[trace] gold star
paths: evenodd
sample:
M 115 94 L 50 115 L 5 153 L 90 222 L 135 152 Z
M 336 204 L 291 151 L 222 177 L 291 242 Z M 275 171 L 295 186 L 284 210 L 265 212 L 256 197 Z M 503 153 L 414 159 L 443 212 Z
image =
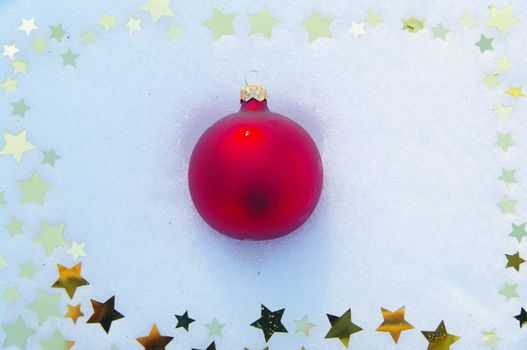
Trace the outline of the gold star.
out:
M 496 27 L 501 34 L 505 36 L 511 27 L 519 23 L 518 19 L 514 18 L 512 15 L 512 5 L 507 6 L 501 9 L 491 5 L 489 7 L 489 11 L 491 16 L 485 23 L 485 25 L 490 26 Z
M 157 324 L 153 324 L 149 335 L 143 337 L 137 338 L 137 341 L 143 346 L 145 350 L 164 350 L 167 345 L 172 341 L 173 337 L 160 335 L 160 334 L 156 325 Z
M 115 296 L 113 296 L 104 303 L 91 299 L 90 298 L 94 312 L 88 320 L 87 323 L 98 323 L 102 326 L 106 333 L 108 333 L 111 327 L 112 322 L 119 319 L 125 317 L 114 308 L 115 300 Z
M 520 257 L 519 252 L 516 252 L 516 253 L 512 255 L 506 254 L 505 255 L 507 259 L 507 263 L 506 268 L 513 267 L 515 270 L 520 271 L 520 265 L 524 263 L 525 261 L 524 259 Z
M 375 330 L 381 332 L 389 332 L 396 344 L 398 342 L 401 332 L 407 330 L 414 329 L 414 327 L 404 319 L 405 311 L 405 306 L 403 306 L 394 312 L 381 308 L 382 315 L 385 321 Z
M 344 345 L 344 346 L 348 347 L 349 341 L 351 335 L 358 332 L 363 329 L 352 322 L 351 309 L 348 309 L 344 314 L 339 317 L 329 314 L 327 314 L 331 327 L 325 337 L 326 339 L 331 338 L 338 338 Z
M 522 88 L 523 87 L 517 87 L 509 86 L 509 90 L 505 92 L 514 97 L 515 100 L 518 100 L 518 98 L 527 96 L 523 93 Z
M 66 318 L 71 318 L 74 324 L 76 324 L 78 318 L 84 316 L 80 308 L 81 308 L 81 304 L 77 304 L 76 306 L 73 306 L 69 304 L 67 304 L 68 312 L 63 316 Z
M 452 335 L 447 332 L 446 327 L 443 320 L 441 322 L 435 331 L 422 331 L 422 333 L 429 343 L 427 350 L 449 350 L 451 345 L 461 338 L 458 336 Z
M 73 268 L 68 268 L 59 264 L 57 266 L 59 273 L 59 279 L 51 286 L 54 288 L 64 288 L 71 299 L 73 297 L 75 292 L 78 287 L 84 286 L 90 284 L 80 275 L 81 271 L 81 264 L 83 263 L 79 263 L 72 267 Z
M 1 151 L 0 149 L 0 154 L 11 155 L 19 164 L 25 152 L 29 151 L 34 149 L 34 145 L 27 141 L 27 130 L 25 129 L 16 134 L 17 135 L 5 133 L 4 136 L 5 141 L 5 145 Z

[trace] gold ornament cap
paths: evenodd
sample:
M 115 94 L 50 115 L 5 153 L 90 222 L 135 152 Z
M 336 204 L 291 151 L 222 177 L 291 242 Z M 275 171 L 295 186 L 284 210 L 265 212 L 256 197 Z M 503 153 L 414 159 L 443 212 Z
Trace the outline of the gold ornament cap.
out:
M 267 91 L 265 87 L 264 86 L 252 85 L 246 85 L 241 89 L 240 94 L 240 100 L 244 102 L 248 102 L 251 99 L 255 99 L 260 102 L 267 99 Z

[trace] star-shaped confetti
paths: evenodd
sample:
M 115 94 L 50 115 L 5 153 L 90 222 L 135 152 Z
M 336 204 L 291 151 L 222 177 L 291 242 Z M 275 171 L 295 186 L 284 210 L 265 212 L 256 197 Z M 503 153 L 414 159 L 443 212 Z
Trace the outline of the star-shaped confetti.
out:
M 84 45 L 94 45 L 96 42 L 97 37 L 97 33 L 92 30 L 89 30 L 80 34 Z
M 488 346 L 489 347 L 494 350 L 496 349 L 497 345 L 502 339 L 498 336 L 497 337 L 496 331 L 494 328 L 493 330 L 484 332 L 482 332 L 483 336 L 483 344 Z
M 498 133 L 497 136 L 497 140 L 495 144 L 496 145 L 502 149 L 503 151 L 507 151 L 511 146 L 515 145 L 515 144 L 512 138 L 512 134 L 510 133 Z
M 12 67 L 15 73 L 22 73 L 26 74 L 27 72 L 27 62 L 19 58 L 18 58 L 12 62 Z
M 4 267 L 8 266 L 8 264 L 3 254 L 0 254 L 0 269 L 4 268 Z
M 4 348 L 7 348 L 13 345 L 23 350 L 27 350 L 27 340 L 35 334 L 35 331 L 27 327 L 21 317 L 19 316 L 14 324 L 3 324 L 2 327 L 6 335 L 3 345 Z
M 141 24 L 141 20 L 132 16 L 133 17 L 130 17 L 128 21 L 125 25 L 129 30 L 129 34 L 132 34 L 137 31 L 141 31 L 142 29 Z
M 17 181 L 17 186 L 21 189 L 23 193 L 22 198 L 22 203 L 35 202 L 44 205 L 44 198 L 46 194 L 52 186 L 48 183 L 43 181 L 42 180 L 38 171 L 35 171 L 32 175 L 28 180 L 21 180 Z
M 522 91 L 522 87 L 517 87 L 509 86 L 509 89 L 505 92 L 508 94 L 514 97 L 515 100 L 517 100 L 521 97 L 525 97 L 526 96 L 524 92 Z
M 366 24 L 363 22 L 358 23 L 354 21 L 352 21 L 352 26 L 350 29 L 351 34 L 356 38 L 361 35 L 365 34 L 364 25 Z
M 17 48 L 15 44 L 16 43 L 11 43 L 11 44 L 3 46 L 4 50 L 3 52 L 3 56 L 7 56 L 10 60 L 13 60 L 15 55 L 19 52 L 20 52 L 20 49 Z
M 33 43 L 31 47 L 32 50 L 38 53 L 42 53 L 48 50 L 48 46 L 46 40 L 43 38 L 41 38 L 35 37 Z
M 500 104 L 493 109 L 493 111 L 497 117 L 504 119 L 508 119 L 511 117 L 512 107 L 501 104 Z
M 330 329 L 325 337 L 326 339 L 331 338 L 338 338 L 342 343 L 346 347 L 348 347 L 351 335 L 356 333 L 362 331 L 362 328 L 352 322 L 352 316 L 351 309 L 349 309 L 339 317 L 334 315 L 327 314 L 327 316 L 331 325 Z
M 492 44 L 493 38 L 489 37 L 484 36 L 486 35 L 481 34 L 480 39 L 479 41 L 475 43 L 475 47 L 476 45 L 480 50 L 481 53 L 484 53 L 485 51 L 489 51 L 493 50 Z
M 59 42 L 61 41 L 65 34 L 65 32 L 62 25 L 60 24 L 55 26 L 50 26 L 50 31 L 51 33 L 49 38 L 57 40 Z
M 9 223 L 5 225 L 5 227 L 8 231 L 9 232 L 11 237 L 15 235 L 19 234 L 23 232 L 22 228 L 23 224 L 23 222 L 18 220 L 14 217 L 12 217 Z
M 519 314 L 513 317 L 520 322 L 519 323 L 520 328 L 523 328 L 527 323 L 527 314 L 526 310 L 522 307 Z
M 500 85 L 500 82 L 498 81 L 499 75 L 499 73 L 484 73 L 484 77 L 482 81 L 481 80 L 482 84 L 491 89 L 492 89 Z
M 40 288 L 37 293 L 37 297 L 36 301 L 29 305 L 28 309 L 35 312 L 37 316 L 39 324 L 41 325 L 50 317 L 61 317 L 62 315 L 59 309 L 59 304 L 61 299 L 60 295 L 50 295 L 45 292 Z
M 425 24 L 425 20 L 420 19 L 416 17 L 413 16 L 408 18 L 403 18 L 402 21 L 403 23 L 402 30 L 405 30 L 414 33 L 418 32 L 424 29 Z
M 397 343 L 399 339 L 401 332 L 404 331 L 414 329 L 412 325 L 405 320 L 405 305 L 394 312 L 381 308 L 382 315 L 384 319 L 383 323 L 375 331 L 382 332 L 389 332 L 395 343 Z
M 517 225 L 513 223 L 511 223 L 512 227 L 512 232 L 508 235 L 511 237 L 515 237 L 520 244 L 523 238 L 523 237 L 527 237 L 527 232 L 525 229 L 526 223 L 523 223 L 519 225 Z
M 296 330 L 295 334 L 302 333 L 306 336 L 309 336 L 309 333 L 312 328 L 315 327 L 315 324 L 309 322 L 307 315 L 301 320 L 296 320 L 294 321 L 296 325 Z
M 76 290 L 79 287 L 85 286 L 89 284 L 81 275 L 81 264 L 83 263 L 79 263 L 70 268 L 68 268 L 62 265 L 58 264 L 57 265 L 59 276 L 58 280 L 51 286 L 54 288 L 64 288 L 70 298 L 73 298 Z
M 172 341 L 173 337 L 160 335 L 160 333 L 156 325 L 154 323 L 148 336 L 137 338 L 137 341 L 143 346 L 145 350 L 164 350 L 167 345 Z
M 22 98 L 18 101 L 20 102 L 12 102 L 11 105 L 13 109 L 12 114 L 12 115 L 16 116 L 25 117 L 26 112 L 31 109 L 31 107 L 25 104 L 24 99 Z
M 216 8 L 214 10 L 212 18 L 205 22 L 205 26 L 211 30 L 214 40 L 218 40 L 220 38 L 225 35 L 231 35 L 235 34 L 232 24 L 235 14 L 225 14 Z
M 74 341 L 69 340 L 65 340 L 61 334 L 57 329 L 54 333 L 51 339 L 40 341 L 38 342 L 40 346 L 43 350 L 68 350 L 72 348 L 75 343 Z
M 51 166 L 52 167 L 54 167 L 56 161 L 60 159 L 60 158 L 56 153 L 53 148 L 47 151 L 42 151 L 43 158 L 42 159 L 41 164 L 47 164 Z
M 37 271 L 37 269 L 36 269 L 31 261 L 28 262 L 20 265 L 19 276 L 27 279 L 32 280 L 34 275 Z
M 18 28 L 19 31 L 23 31 L 28 37 L 30 35 L 32 31 L 38 29 L 38 27 L 35 23 L 35 18 L 29 19 L 29 20 L 22 18 L 21 20 L 21 24 Z
M 512 6 L 510 5 L 502 8 L 498 8 L 493 5 L 489 6 L 490 17 L 485 23 L 486 26 L 495 27 L 499 31 L 501 35 L 506 35 L 512 26 L 519 24 L 519 20 L 512 16 Z
M 467 12 L 465 12 L 463 16 L 459 19 L 459 23 L 461 24 L 466 28 L 471 28 L 474 26 L 475 22 L 475 20 L 473 16 L 472 16 Z
M 125 317 L 114 308 L 115 300 L 115 296 L 113 296 L 104 303 L 91 299 L 90 298 L 94 311 L 92 315 L 88 320 L 87 323 L 99 323 L 107 334 L 109 332 L 111 325 L 113 321 L 118 320 Z
M 517 200 L 509 199 L 511 198 L 504 197 L 501 201 L 497 203 L 497 205 L 500 209 L 503 215 L 504 214 L 514 214 L 515 212 L 515 207 L 517 203 Z
M 71 246 L 71 248 L 66 252 L 71 255 L 74 261 L 76 261 L 79 257 L 83 257 L 87 256 L 85 251 L 84 248 L 85 244 L 80 244 L 74 241 L 72 241 Z
M 18 291 L 18 287 L 16 286 L 12 287 L 8 287 L 6 286 L 3 293 L 2 298 L 6 300 L 9 304 L 12 304 L 21 297 Z
M 520 271 L 520 267 L 525 261 L 519 254 L 519 252 L 517 252 L 511 255 L 507 254 L 505 254 L 507 261 L 506 268 L 513 267 L 515 270 Z
M 222 329 L 224 328 L 225 324 L 220 322 L 214 317 L 211 323 L 207 324 L 205 324 L 205 326 L 208 330 L 208 337 L 211 338 L 215 336 L 223 337 L 222 336 Z
M 67 66 L 68 65 L 76 67 L 76 60 L 77 59 L 79 55 L 72 52 L 71 48 L 69 48 L 66 53 L 62 54 L 61 56 L 63 60 L 63 66 Z
M 505 283 L 505 284 L 502 289 L 498 291 L 498 293 L 508 299 L 509 301 L 514 298 L 518 298 L 519 296 L 517 292 L 517 290 L 518 284 L 513 284 Z
M 443 23 L 439 23 L 437 26 L 432 28 L 432 30 L 434 38 L 443 39 L 441 40 L 446 40 L 446 36 L 450 31 L 450 30 L 444 27 Z
M 156 23 L 161 17 L 166 16 L 170 17 L 175 16 L 170 6 L 171 0 L 151 0 L 146 3 L 140 7 L 144 11 L 148 12 L 150 14 L 152 22 Z
M 8 94 L 16 92 L 18 87 L 18 80 L 14 79 L 12 79 L 8 76 L 6 76 L 2 84 L 0 84 L 0 88 L 2 88 L 3 89 L 5 94 L 8 95 Z
M 513 66 L 514 62 L 510 60 L 510 58 L 506 55 L 501 56 L 503 57 L 498 58 L 495 60 L 496 64 L 496 69 L 505 72 L 509 72 L 511 67 Z
M 111 15 L 104 13 L 103 16 L 97 23 L 101 25 L 107 31 L 112 28 L 117 26 L 115 15 Z
M 460 337 L 448 333 L 445 325 L 443 320 L 435 330 L 436 331 L 422 331 L 422 333 L 429 343 L 427 350 L 446 350 L 450 349 L 450 346 L 460 339 Z
M 5 155 L 10 155 L 14 158 L 17 163 L 20 163 L 24 154 L 30 150 L 34 149 L 34 145 L 27 141 L 27 130 L 25 129 L 16 134 L 12 134 L 6 133 L 3 135 L 5 140 L 5 146 L 0 150 L 0 154 Z
M 379 24 L 383 22 L 382 21 L 380 13 L 372 11 L 369 11 L 367 15 L 367 21 L 370 26 L 375 27 Z
M 64 228 L 64 224 L 54 225 L 56 226 L 51 225 L 44 221 L 41 224 L 41 231 L 40 235 L 35 238 L 35 242 L 41 244 L 44 248 L 49 257 L 57 247 L 65 247 L 68 245 L 66 241 L 63 236 Z
M 324 17 L 319 14 L 316 10 L 312 10 L 311 16 L 310 20 L 302 23 L 302 25 L 308 33 L 309 41 L 312 42 L 320 38 L 331 38 L 332 36 L 329 28 L 333 21 L 333 17 Z
M 267 307 L 262 304 L 261 307 L 261 317 L 257 320 L 252 323 L 251 326 L 262 330 L 266 343 L 272 337 L 274 333 L 279 332 L 286 333 L 288 332 L 284 325 L 282 324 L 281 319 L 284 313 L 285 309 L 282 309 L 271 312 Z
M 274 26 L 281 22 L 271 16 L 270 16 L 268 7 L 266 5 L 259 14 L 254 15 L 250 15 L 249 18 L 251 22 L 251 28 L 250 33 L 251 35 L 259 33 L 268 38 L 271 38 L 272 34 L 272 30 Z
M 189 311 L 185 311 L 185 313 L 181 315 L 175 315 L 177 322 L 176 329 L 179 328 L 183 328 L 188 331 L 189 329 L 189 325 L 195 321 L 195 320 L 189 317 L 188 312 Z
M 7 201 L 5 199 L 5 191 L 0 191 L 0 206 L 6 205 L 7 203 Z
M 78 304 L 74 306 L 69 304 L 67 304 L 68 311 L 67 312 L 64 316 L 66 318 L 70 318 L 75 325 L 78 319 L 78 318 L 84 316 L 84 315 L 81 310 L 81 304 Z
M 182 30 L 181 29 L 178 25 L 174 24 L 171 24 L 166 34 L 167 34 L 167 36 L 170 41 L 174 41 L 181 37 Z

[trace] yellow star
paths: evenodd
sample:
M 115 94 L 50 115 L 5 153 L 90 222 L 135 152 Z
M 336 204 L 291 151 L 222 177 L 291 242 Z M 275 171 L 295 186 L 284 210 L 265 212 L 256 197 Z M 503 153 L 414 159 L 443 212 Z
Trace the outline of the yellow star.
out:
M 510 58 L 506 55 L 504 55 L 500 58 L 496 59 L 496 68 L 501 71 L 508 72 L 509 72 L 510 67 L 514 64 L 514 62 L 510 60 Z
M 353 323 L 352 320 L 351 309 L 348 309 L 344 314 L 339 317 L 329 314 L 327 316 L 330 322 L 331 327 L 325 337 L 326 339 L 331 338 L 338 338 L 342 342 L 345 347 L 348 347 L 349 341 L 351 335 L 358 332 L 362 330 L 362 328 Z
M 136 31 L 141 31 L 142 29 L 141 24 L 141 20 L 133 17 L 130 17 L 129 21 L 126 23 L 126 27 L 129 28 L 129 33 L 132 34 Z
M 27 141 L 27 131 L 25 128 L 16 135 L 5 133 L 4 136 L 5 141 L 5 145 L 1 151 L 0 149 L 0 154 L 4 154 L 13 156 L 17 163 L 21 163 L 20 162 L 25 152 L 35 149 L 33 145 Z
M 17 88 L 18 80 L 11 79 L 9 76 L 6 76 L 3 83 L 1 84 L 0 85 L 1 88 L 4 89 L 5 94 L 7 94 L 18 91 L 17 90 Z
M 381 308 L 382 315 L 385 321 L 375 330 L 381 332 L 389 332 L 396 344 L 398 342 L 401 332 L 407 330 L 414 329 L 414 327 L 404 319 L 405 309 L 405 305 L 394 312 Z
M 515 101 L 516 100 L 521 97 L 525 97 L 526 95 L 523 93 L 522 88 L 523 87 L 517 87 L 509 86 L 509 89 L 505 92 L 508 94 L 514 97 Z
M 512 16 L 512 5 L 507 6 L 502 8 L 501 9 L 491 5 L 489 9 L 491 17 L 485 22 L 485 25 L 490 26 L 496 27 L 502 35 L 506 35 L 510 28 L 517 24 L 521 22 L 517 19 Z
M 167 16 L 171 17 L 175 15 L 174 14 L 170 6 L 170 0 L 151 0 L 144 4 L 139 8 L 144 11 L 149 12 L 151 17 L 152 22 L 155 23 L 163 16 Z
M 104 27 L 104 28 L 107 32 L 110 28 L 115 27 L 117 26 L 116 22 L 115 15 L 113 15 L 103 14 L 103 17 L 97 23 Z
M 441 322 L 435 331 L 422 331 L 422 333 L 429 343 L 427 350 L 449 350 L 451 345 L 461 338 L 458 336 L 452 335 L 447 332 L 446 327 L 443 320 Z
M 302 23 L 302 25 L 308 32 L 309 37 L 309 41 L 312 42 L 320 38 L 331 38 L 331 33 L 329 29 L 330 26 L 333 21 L 333 17 L 322 17 L 317 11 L 313 10 L 311 16 L 310 20 Z
M 81 304 L 76 304 L 78 305 L 74 306 L 67 304 L 68 312 L 63 316 L 66 318 L 71 318 L 74 324 L 76 324 L 78 318 L 84 316 L 80 308 L 81 308 Z
M 75 292 L 78 287 L 84 286 L 90 284 L 80 275 L 81 271 L 81 263 L 79 263 L 72 267 L 73 268 L 68 268 L 59 264 L 57 266 L 59 273 L 59 277 L 57 281 L 51 286 L 54 288 L 64 288 L 71 299 L 73 297 Z
M 164 350 L 167 345 L 172 341 L 173 337 L 161 335 L 157 327 L 154 323 L 148 336 L 140 337 L 135 339 L 144 347 L 145 350 Z

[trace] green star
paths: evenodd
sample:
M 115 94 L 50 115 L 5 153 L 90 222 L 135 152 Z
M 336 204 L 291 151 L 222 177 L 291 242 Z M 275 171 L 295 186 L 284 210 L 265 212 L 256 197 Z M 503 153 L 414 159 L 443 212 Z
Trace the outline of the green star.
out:
M 504 287 L 500 290 L 499 289 L 499 294 L 500 294 L 508 299 L 509 301 L 514 298 L 518 298 L 519 296 L 517 292 L 517 290 L 518 284 L 511 284 L 505 283 Z
M 479 47 L 481 53 L 483 53 L 486 51 L 494 50 L 493 49 L 492 44 L 493 38 L 489 37 L 485 37 L 485 35 L 481 34 L 480 39 L 479 41 L 475 43 L 476 44 L 474 45 Z
M 320 38 L 331 38 L 332 36 L 329 28 L 333 21 L 333 17 L 322 17 L 316 10 L 312 10 L 311 16 L 310 20 L 302 23 L 302 25 L 308 33 L 309 41 L 312 42 Z
M 487 86 L 488 88 L 492 89 L 500 85 L 500 82 L 498 81 L 499 75 L 498 73 L 484 73 L 484 77 L 482 81 L 481 81 L 483 85 Z
M 35 171 L 29 179 L 24 181 L 22 180 L 17 181 L 18 187 L 22 190 L 23 194 L 22 199 L 22 203 L 35 202 L 44 205 L 44 198 L 46 194 L 52 187 L 52 185 L 43 181 L 42 180 L 38 171 Z
M 514 214 L 515 212 L 515 205 L 517 204 L 517 200 L 513 200 L 506 197 L 504 197 L 497 205 L 500 209 L 503 214 Z
M 171 24 L 167 32 L 167 35 L 170 41 L 173 41 L 179 38 L 180 38 L 181 34 L 182 31 L 180 27 L 175 24 Z
M 306 336 L 309 336 L 310 329 L 314 327 L 316 325 L 309 322 L 307 315 L 301 320 L 297 320 L 293 321 L 295 322 L 297 328 L 295 334 L 302 333 Z
M 513 267 L 515 270 L 520 271 L 520 265 L 524 263 L 525 261 L 519 254 L 519 252 L 515 252 L 517 253 L 511 255 L 507 254 L 505 254 L 507 261 L 506 268 Z
M 509 72 L 514 62 L 510 60 L 510 59 L 506 54 L 499 58 L 498 58 L 495 60 L 496 64 L 496 69 L 501 70 L 499 71 Z
M 39 324 L 41 325 L 50 317 L 62 317 L 62 314 L 59 309 L 59 305 L 61 298 L 61 296 L 57 294 L 53 295 L 46 294 L 43 289 L 39 289 L 37 293 L 37 297 L 36 301 L 29 305 L 28 309 L 35 312 L 37 316 Z
M 40 341 L 38 342 L 40 346 L 43 350 L 65 350 L 71 348 L 72 343 L 74 343 L 74 342 L 67 340 L 66 341 L 58 330 L 55 330 L 54 334 L 53 334 L 52 338 L 49 339 L 44 341 Z
M 521 242 L 523 237 L 527 237 L 527 233 L 525 229 L 526 223 L 520 224 L 522 225 L 517 225 L 513 223 L 511 223 L 512 228 L 512 232 L 508 235 L 511 237 L 515 237 L 520 244 Z
M 16 286 L 13 287 L 5 287 L 4 290 L 2 297 L 10 304 L 12 304 L 21 297 Z
M 16 60 L 12 62 L 12 67 L 15 73 L 22 73 L 26 74 L 27 72 L 27 62 L 19 58 L 16 59 Z
M 512 138 L 512 134 L 510 133 L 502 134 L 504 133 L 498 133 L 497 136 L 497 140 L 495 144 L 496 145 L 502 149 L 503 151 L 507 151 L 511 146 L 515 145 L 515 144 Z
M 225 35 L 234 35 L 235 33 L 232 24 L 233 19 L 235 16 L 235 14 L 226 14 L 222 13 L 219 9 L 215 8 L 212 18 L 205 22 L 205 26 L 211 30 L 213 35 L 214 40 L 218 40 L 220 38 Z
M 413 16 L 407 19 L 403 18 L 402 20 L 403 24 L 402 30 L 406 30 L 410 32 L 415 33 L 420 31 L 424 28 L 425 24 L 425 20 L 421 20 Z
M 61 55 L 61 56 L 63 59 L 63 66 L 70 65 L 75 67 L 76 63 L 77 62 L 75 62 L 79 55 L 72 52 L 71 48 L 70 47 L 66 53 Z
M 60 42 L 64 36 L 65 34 L 65 32 L 61 24 L 54 26 L 50 26 L 50 32 L 51 30 L 50 38 L 55 39 Z
M 170 17 L 175 16 L 170 6 L 171 0 L 150 0 L 139 8 L 149 13 L 151 17 L 152 22 L 155 23 L 163 16 L 167 16 Z
M 31 337 L 35 334 L 35 331 L 27 327 L 21 317 L 19 316 L 14 324 L 3 324 L 2 327 L 6 335 L 3 346 L 6 348 L 14 345 L 23 350 L 27 350 L 27 339 Z
M 126 23 L 126 27 L 129 28 L 129 34 L 132 34 L 137 31 L 141 31 L 142 29 L 141 24 L 141 20 L 133 17 L 130 17 L 128 22 Z
M 94 45 L 96 42 L 97 37 L 97 33 L 92 30 L 89 30 L 85 32 L 80 34 L 84 45 Z
M 497 117 L 504 119 L 508 119 L 511 117 L 512 107 L 501 104 L 501 105 L 496 106 L 493 110 L 493 111 Z
M 459 23 L 463 25 L 466 28 L 471 28 L 473 27 L 475 23 L 475 19 L 467 12 L 465 12 L 463 16 L 459 19 Z
M 506 35 L 511 27 L 521 22 L 512 16 L 512 5 L 507 6 L 502 8 L 501 9 L 491 5 L 489 7 L 489 11 L 491 16 L 485 23 L 485 25 L 497 28 L 501 35 Z
M 5 225 L 5 227 L 10 233 L 10 235 L 11 237 L 17 234 L 19 234 L 23 232 L 22 228 L 23 224 L 23 222 L 21 221 L 19 221 L 13 217 L 12 217 L 10 222 L 9 223 Z
M 437 27 L 432 28 L 433 36 L 440 39 L 446 40 L 446 36 L 450 31 L 450 30 L 444 27 L 443 23 L 441 23 L 436 26 Z
M 213 320 L 211 323 L 205 325 L 209 332 L 208 337 L 211 338 L 215 336 L 223 337 L 222 336 L 222 330 L 225 325 L 226 324 L 220 323 L 219 323 L 215 316 Z
M 43 221 L 41 224 L 41 232 L 39 236 L 35 240 L 36 243 L 40 243 L 44 248 L 48 256 L 52 254 L 55 248 L 68 246 L 67 241 L 63 238 L 64 224 L 61 224 L 53 226 L 48 223 Z
M 492 349 L 495 350 L 497 346 L 497 343 L 502 340 L 501 338 L 497 336 L 496 331 L 494 328 L 493 330 L 485 332 L 482 332 L 483 336 L 483 340 L 484 342 L 483 344 L 488 346 Z
M 103 17 L 97 23 L 104 27 L 105 30 L 107 31 L 112 28 L 117 26 L 116 22 L 115 15 L 113 15 L 103 14 Z
M 371 11 L 369 11 L 367 15 L 367 21 L 370 26 L 374 27 L 381 23 L 382 23 L 381 17 L 380 13 Z
M 31 48 L 34 51 L 38 53 L 42 53 L 48 50 L 48 47 L 45 39 L 43 38 L 41 38 L 35 37 Z
M 17 88 L 18 80 L 11 79 L 7 74 L 4 80 L 4 81 L 0 86 L 4 91 L 4 92 L 6 95 L 17 91 Z
M 271 312 L 269 309 L 262 304 L 261 307 L 261 317 L 257 320 L 252 323 L 251 326 L 262 330 L 266 342 L 277 332 L 288 333 L 287 329 L 286 329 L 281 320 L 283 316 L 285 309 L 281 309 L 276 311 Z
M 348 347 L 350 336 L 358 332 L 362 331 L 362 328 L 352 322 L 352 318 L 351 309 L 348 309 L 344 314 L 339 317 L 334 315 L 327 314 L 331 327 L 325 337 L 326 339 L 333 338 L 338 338 L 342 342 L 345 347 Z
M 7 203 L 7 201 L 5 199 L 5 191 L 1 191 L 0 194 L 0 206 L 8 204 Z
M 280 21 L 270 16 L 268 7 L 266 5 L 259 14 L 249 16 L 252 25 L 251 28 L 250 35 L 259 33 L 268 38 L 271 38 L 272 34 L 272 30 L 274 26 L 281 22 Z
M 188 331 L 189 329 L 189 325 L 195 321 L 195 320 L 189 317 L 188 312 L 189 311 L 184 311 L 186 312 L 182 315 L 175 315 L 176 319 L 177 317 L 177 322 L 176 329 L 179 328 L 183 328 Z
M 3 254 L 0 254 L 0 269 L 5 268 L 3 267 L 9 266 L 9 265 L 5 259 Z
M 17 135 L 4 133 L 5 145 L 1 151 L 0 149 L 0 154 L 6 155 L 10 155 L 14 158 L 17 163 L 20 163 L 24 154 L 30 150 L 34 149 L 34 145 L 27 141 L 27 130 L 25 129 L 16 134 Z
M 11 103 L 12 109 L 13 107 L 12 115 L 16 116 L 25 117 L 25 113 L 29 110 L 31 109 L 31 107 L 25 104 L 24 100 L 23 98 L 18 101 L 20 102 L 15 102 Z
M 48 164 L 52 167 L 54 167 L 56 161 L 60 159 L 60 158 L 55 152 L 53 148 L 48 151 L 42 151 L 43 157 L 41 164 Z
M 501 171 L 502 169 L 501 175 L 497 178 L 507 184 L 515 183 L 517 182 L 515 176 L 516 169 L 509 169 L 511 170 L 503 169 L 502 167 Z
M 37 269 L 36 269 L 31 261 L 30 261 L 25 264 L 21 264 L 20 267 L 19 277 L 28 278 L 26 279 L 32 280 L 34 275 L 37 271 Z

